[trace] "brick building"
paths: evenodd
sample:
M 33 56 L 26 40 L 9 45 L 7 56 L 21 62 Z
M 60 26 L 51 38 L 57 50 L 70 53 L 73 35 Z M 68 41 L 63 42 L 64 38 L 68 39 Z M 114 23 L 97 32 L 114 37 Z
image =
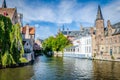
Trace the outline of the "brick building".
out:
M 6 16 L 10 18 L 13 25 L 14 24 L 19 23 L 21 27 L 22 25 L 22 21 L 23 15 L 21 13 L 17 13 L 17 8 L 8 8 L 6 4 L 6 0 L 3 0 L 2 5 L 2 7 L 0 7 L 0 14 Z
M 97 16 L 95 22 L 95 27 L 91 28 L 92 44 L 92 49 L 93 57 L 99 59 L 105 59 L 109 60 L 114 59 L 116 60 L 120 58 L 120 22 L 113 25 L 111 25 L 110 20 L 107 21 L 107 25 L 105 28 L 104 21 L 101 10 L 100 6 L 98 6 Z

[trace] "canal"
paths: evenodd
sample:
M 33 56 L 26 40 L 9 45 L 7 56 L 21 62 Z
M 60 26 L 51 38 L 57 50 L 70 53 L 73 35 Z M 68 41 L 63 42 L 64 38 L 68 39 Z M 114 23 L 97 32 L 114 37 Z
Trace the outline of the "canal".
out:
M 120 80 L 120 62 L 116 62 L 98 61 L 94 61 L 85 59 L 71 58 L 66 57 L 60 58 L 47 58 L 44 56 L 39 56 L 41 57 L 37 57 L 34 64 L 23 67 L 14 68 L 0 69 L 0 80 Z

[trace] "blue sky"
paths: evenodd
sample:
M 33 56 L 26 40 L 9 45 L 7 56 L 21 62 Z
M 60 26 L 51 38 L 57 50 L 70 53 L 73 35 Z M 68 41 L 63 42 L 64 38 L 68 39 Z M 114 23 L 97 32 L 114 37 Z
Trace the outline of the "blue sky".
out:
M 44 39 L 52 35 L 53 35 L 57 34 L 58 28 L 62 28 L 64 24 L 66 31 L 66 28 L 69 28 L 69 30 L 79 30 L 81 25 L 84 27 L 92 27 L 94 26 L 94 22 L 96 18 L 97 11 L 98 5 L 100 5 L 102 10 L 102 13 L 105 21 L 105 25 L 107 20 L 110 20 L 112 24 L 119 22 L 120 22 L 120 0 L 6 0 L 8 8 L 9 7 L 17 7 L 17 10 L 18 12 L 23 14 L 23 21 L 24 25 L 28 23 L 29 25 L 37 27 L 36 28 L 36 38 L 39 38 Z M 0 5 L 2 4 L 2 0 L 0 0 Z

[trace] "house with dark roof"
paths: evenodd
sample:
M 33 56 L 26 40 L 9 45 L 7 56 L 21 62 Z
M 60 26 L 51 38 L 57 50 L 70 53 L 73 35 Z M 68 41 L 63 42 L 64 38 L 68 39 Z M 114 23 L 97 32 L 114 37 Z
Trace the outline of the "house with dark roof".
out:
M 65 36 L 72 42 L 73 42 L 73 40 L 80 37 L 85 36 L 90 34 L 90 27 L 82 27 L 81 25 L 80 30 L 68 30 L 70 29 L 65 30 L 63 29 L 62 31 L 58 31 L 60 32 Z
M 86 58 L 91 58 L 92 56 L 92 47 L 91 38 L 92 40 L 90 32 L 90 27 L 82 27 L 81 25 L 80 30 L 72 31 L 68 31 L 70 30 L 64 31 L 64 30 L 60 32 L 62 33 L 72 42 L 73 46 L 65 48 L 64 51 L 64 56 L 71 57 Z

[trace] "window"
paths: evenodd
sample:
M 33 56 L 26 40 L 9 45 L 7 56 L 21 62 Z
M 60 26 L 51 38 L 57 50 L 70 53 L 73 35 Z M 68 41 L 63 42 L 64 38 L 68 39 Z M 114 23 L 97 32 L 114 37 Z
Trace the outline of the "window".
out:
M 110 38 L 110 43 L 112 43 L 112 38 Z
M 73 49 L 73 52 L 75 52 L 75 49 Z
M 114 53 L 118 52 L 117 51 L 115 46 L 114 49 Z
M 120 46 L 119 48 L 119 55 L 120 53 Z
M 117 40 L 115 38 L 115 43 L 117 43 Z
M 79 49 L 78 47 L 78 51 L 79 53 Z
M 89 51 L 88 46 L 87 48 L 87 54 Z
M 91 47 L 89 47 L 89 53 L 91 53 Z
M 106 52 L 108 52 L 108 47 L 106 47 Z
M 86 52 L 86 46 L 85 48 L 85 54 Z
M 117 47 L 117 54 L 119 54 L 119 47 Z
M 120 41 L 120 35 L 119 37 L 119 43 Z

